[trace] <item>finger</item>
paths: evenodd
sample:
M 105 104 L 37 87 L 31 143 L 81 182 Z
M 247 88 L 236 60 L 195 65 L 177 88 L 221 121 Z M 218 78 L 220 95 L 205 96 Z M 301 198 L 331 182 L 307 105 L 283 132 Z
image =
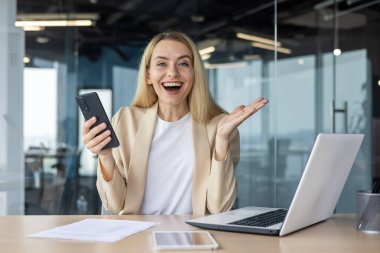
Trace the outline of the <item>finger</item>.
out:
M 262 97 L 257 98 L 255 101 L 254 101 L 250 104 L 255 104 L 259 103 L 264 100 L 266 100 Z
M 84 122 L 82 130 L 82 135 L 83 135 L 89 132 L 90 130 L 92 125 L 95 124 L 97 120 L 95 116 L 93 117 L 88 120 Z
M 239 125 L 246 119 L 251 116 L 265 106 L 265 104 L 269 102 L 268 100 L 262 97 L 259 97 L 253 102 L 247 106 L 244 106 L 242 105 L 238 107 L 230 114 L 232 118 L 231 118 L 234 123 L 235 124 Z
M 267 100 L 265 101 L 261 101 L 259 104 L 255 105 L 255 110 L 258 111 L 264 107 L 268 102 Z
M 249 107 L 254 106 L 264 103 L 265 105 L 268 101 L 268 100 L 262 97 L 257 98 L 255 101 L 254 101 L 247 106 Z
M 258 97 L 255 101 L 255 102 L 259 102 L 265 100 L 265 98 L 263 97 Z
M 259 103 L 264 105 L 270 102 L 269 101 L 268 99 L 264 99 L 259 102 Z
M 231 113 L 232 114 L 243 110 L 248 111 L 246 110 L 251 111 L 251 109 L 254 109 L 259 106 L 259 105 L 268 103 L 268 100 L 262 97 L 260 97 L 258 98 L 247 106 L 241 105 L 234 109 Z
M 100 150 L 101 152 L 103 148 L 111 141 L 111 137 L 109 136 L 103 140 L 91 149 L 92 152 L 96 154 L 99 154 Z
M 259 99 L 247 106 L 238 114 L 237 115 L 236 121 L 237 121 L 239 125 L 246 119 L 253 115 L 253 114 L 257 112 L 265 106 L 268 101 L 269 100 L 263 99 Z
M 103 141 L 110 136 L 111 132 L 110 130 L 107 130 L 105 131 L 92 139 L 86 143 L 86 147 L 89 148 L 93 148 L 98 145 Z
M 245 108 L 245 106 L 243 105 L 241 105 L 237 107 L 231 112 L 231 114 L 236 113 L 236 112 L 241 110 Z
M 103 131 L 103 130 L 107 128 L 107 124 L 105 123 L 101 123 L 103 124 L 100 124 L 95 127 L 94 127 L 85 135 L 83 137 L 84 142 L 86 143 L 90 141 L 95 138 L 95 136 L 99 135 L 99 133 Z
M 268 100 L 263 98 L 260 98 L 256 100 L 247 106 L 247 110 L 251 111 L 252 110 L 258 111 L 259 110 L 263 107 L 269 102 Z
M 107 128 L 107 124 L 103 122 L 103 123 L 100 124 L 92 128 L 89 132 L 90 135 L 92 135 L 92 139 L 93 138 L 98 135 Z

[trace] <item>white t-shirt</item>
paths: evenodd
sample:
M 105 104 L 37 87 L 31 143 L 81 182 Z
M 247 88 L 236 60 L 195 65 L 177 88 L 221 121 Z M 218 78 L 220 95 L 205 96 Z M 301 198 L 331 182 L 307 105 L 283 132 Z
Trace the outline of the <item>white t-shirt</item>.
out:
M 164 121 L 158 117 L 154 137 L 152 143 L 149 159 L 146 186 L 142 203 L 140 210 L 140 214 L 149 214 L 156 215 L 160 214 L 167 215 L 177 215 L 192 214 L 192 184 L 194 168 L 194 155 L 190 117 L 189 113 L 176 122 L 168 122 Z

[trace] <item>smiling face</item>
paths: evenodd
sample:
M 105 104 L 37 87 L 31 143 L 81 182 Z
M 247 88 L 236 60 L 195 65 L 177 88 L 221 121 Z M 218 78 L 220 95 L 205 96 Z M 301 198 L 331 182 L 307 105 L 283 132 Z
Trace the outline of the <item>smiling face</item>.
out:
M 172 40 L 161 40 L 156 46 L 153 51 L 148 70 L 147 71 L 147 81 L 148 85 L 152 85 L 158 97 L 159 107 L 176 108 L 188 111 L 187 97 L 193 87 L 194 79 L 194 71 L 192 63 L 192 53 L 183 43 Z

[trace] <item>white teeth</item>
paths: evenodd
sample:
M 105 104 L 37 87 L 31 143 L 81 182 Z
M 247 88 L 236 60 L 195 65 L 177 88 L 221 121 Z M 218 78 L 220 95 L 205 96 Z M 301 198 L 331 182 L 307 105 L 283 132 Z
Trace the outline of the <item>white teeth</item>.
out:
M 163 86 L 166 87 L 180 87 L 184 84 L 180 83 L 163 83 Z

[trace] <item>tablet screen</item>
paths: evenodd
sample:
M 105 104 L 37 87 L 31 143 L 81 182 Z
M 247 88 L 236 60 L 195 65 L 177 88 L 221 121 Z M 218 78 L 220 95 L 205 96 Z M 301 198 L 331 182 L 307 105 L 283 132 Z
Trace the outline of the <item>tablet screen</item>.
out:
M 154 243 L 155 248 L 159 250 L 166 249 L 213 249 L 218 248 L 218 244 L 216 242 L 209 233 L 208 231 L 153 231 L 153 237 Z

